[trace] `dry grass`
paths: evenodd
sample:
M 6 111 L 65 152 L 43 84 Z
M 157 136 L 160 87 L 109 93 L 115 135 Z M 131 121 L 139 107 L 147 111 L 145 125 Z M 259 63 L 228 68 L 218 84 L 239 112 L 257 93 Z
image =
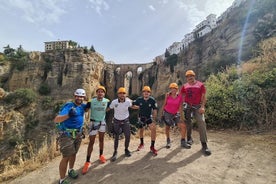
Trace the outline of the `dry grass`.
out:
M 5 166 L 4 170 L 0 175 L 0 182 L 1 182 L 13 179 L 19 176 L 20 175 L 30 172 L 39 168 L 42 166 L 46 163 L 50 161 L 57 156 L 60 155 L 56 150 L 56 146 L 57 145 L 53 144 L 51 146 L 44 144 L 37 154 L 35 154 L 33 148 L 29 142 L 26 142 L 26 143 L 28 147 L 28 151 L 32 156 L 32 158 L 24 161 L 23 160 L 19 155 L 14 156 L 4 161 L 5 162 Z M 19 161 L 19 164 L 13 164 L 16 159 Z

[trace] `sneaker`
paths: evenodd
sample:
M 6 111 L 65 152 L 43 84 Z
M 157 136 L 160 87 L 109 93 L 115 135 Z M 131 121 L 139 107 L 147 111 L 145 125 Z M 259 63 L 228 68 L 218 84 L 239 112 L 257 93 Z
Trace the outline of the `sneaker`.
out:
M 168 150 L 171 146 L 171 142 L 170 139 L 167 139 L 166 149 L 167 148 Z
M 78 177 L 78 173 L 73 169 L 70 171 L 68 171 L 69 178 L 70 177 L 74 179 L 76 179 Z
M 181 147 L 188 149 L 192 148 L 191 147 L 191 146 L 192 145 L 188 144 L 187 143 L 183 138 L 181 141 Z
M 106 161 L 105 157 L 102 155 L 100 155 L 99 159 L 101 163 L 105 163 Z
M 140 144 L 137 149 L 137 151 L 139 151 L 144 148 L 144 144 Z
M 82 173 L 83 175 L 87 173 L 90 166 L 90 162 L 85 162 L 84 166 L 82 170 Z
M 117 151 L 114 151 L 112 158 L 111 156 L 111 161 L 114 162 L 117 158 Z
M 58 184 L 71 184 L 71 182 L 65 179 L 61 182 L 59 180 Z
M 152 145 L 150 148 L 150 152 L 154 153 L 152 154 L 156 156 L 157 155 L 157 151 Z
M 192 145 L 193 143 L 193 139 L 191 138 L 187 140 L 187 144 Z
M 207 148 L 202 148 L 203 153 L 207 156 L 211 155 L 211 150 L 210 150 Z
M 130 157 L 131 156 L 131 152 L 127 149 L 125 149 L 125 155 L 126 157 Z

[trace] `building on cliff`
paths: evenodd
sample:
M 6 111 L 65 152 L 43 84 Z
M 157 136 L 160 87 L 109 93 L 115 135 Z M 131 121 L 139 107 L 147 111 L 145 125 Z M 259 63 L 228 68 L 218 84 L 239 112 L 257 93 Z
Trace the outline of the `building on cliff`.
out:
M 56 41 L 44 42 L 45 44 L 45 51 L 59 50 L 63 50 L 67 49 L 76 48 L 75 46 L 70 45 L 70 41 L 66 40 L 64 41 Z

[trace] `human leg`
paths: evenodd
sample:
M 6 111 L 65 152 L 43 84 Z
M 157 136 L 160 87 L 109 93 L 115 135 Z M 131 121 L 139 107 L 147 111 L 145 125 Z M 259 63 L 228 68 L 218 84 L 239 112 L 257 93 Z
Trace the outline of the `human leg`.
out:
M 191 145 L 187 143 L 185 139 L 186 135 L 186 126 L 184 122 L 181 122 L 177 123 L 177 124 L 180 130 L 181 138 L 181 146 L 184 148 L 190 149 L 191 147 Z
M 198 125 L 200 137 L 200 139 L 202 146 L 202 150 L 205 155 L 211 155 L 211 152 L 207 145 L 207 133 L 206 124 L 204 116 L 204 114 L 202 114 L 197 111 L 196 112 L 195 114 Z
M 106 161 L 106 160 L 103 154 L 104 146 L 104 138 L 105 132 L 99 132 L 99 150 L 100 154 L 99 152 L 99 158 L 101 163 L 105 163 Z
M 184 111 L 185 119 L 186 128 L 187 136 L 187 142 L 191 145 L 193 143 L 192 134 L 192 119 L 191 115 L 192 113 L 191 109 L 187 108 L 189 109 L 185 109 Z
M 144 148 L 144 141 L 143 137 L 144 133 L 144 127 L 140 127 L 139 130 L 140 143 L 137 149 L 137 151 L 138 151 Z
M 130 157 L 131 155 L 130 151 L 128 149 L 130 141 L 130 126 L 129 122 L 127 122 L 123 124 L 122 127 L 124 133 L 125 139 L 125 156 Z
M 166 142 L 167 140 L 166 148 L 170 148 L 171 146 L 170 133 L 170 126 L 166 125 L 165 128 L 166 140 L 167 138 Z

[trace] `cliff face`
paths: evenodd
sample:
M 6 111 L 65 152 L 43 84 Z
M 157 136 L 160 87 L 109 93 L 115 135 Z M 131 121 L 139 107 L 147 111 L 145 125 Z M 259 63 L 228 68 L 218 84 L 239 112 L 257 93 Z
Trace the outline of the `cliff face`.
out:
M 196 73 L 199 80 L 205 80 L 209 74 L 217 72 L 232 64 L 240 62 L 239 59 L 245 60 L 251 57 L 253 48 L 257 45 L 257 41 L 254 35 L 257 28 L 266 21 L 275 22 L 275 12 L 264 12 L 258 16 L 249 20 L 244 30 L 246 34 L 243 38 L 241 37 L 249 5 L 248 1 L 239 8 L 233 9 L 217 28 L 203 37 L 197 39 L 184 50 L 175 57 L 167 57 L 166 60 L 156 63 L 125 65 L 106 64 L 101 57 L 96 53 L 90 52 L 86 53 L 83 49 L 49 52 L 44 53 L 36 52 L 30 53 L 28 61 L 23 70 L 10 69 L 10 65 L 6 63 L 1 63 L 0 68 L 0 72 L 1 82 L 4 89 L 0 89 L 0 99 L 2 99 L 8 94 L 13 92 L 20 88 L 28 88 L 33 90 L 38 96 L 35 102 L 25 107 L 16 108 L 15 104 L 8 104 L 2 100 L 0 100 L 0 161 L 4 160 L 8 157 L 14 155 L 22 159 L 23 155 L 18 155 L 18 150 L 24 149 L 17 145 L 23 145 L 25 140 L 33 140 L 35 144 L 43 142 L 53 134 L 54 125 L 52 121 L 56 113 L 55 110 L 59 104 L 72 99 L 74 90 L 78 88 L 84 88 L 89 98 L 95 95 L 95 89 L 100 84 L 104 85 L 107 90 L 107 97 L 112 100 L 116 97 L 116 91 L 120 86 L 127 86 L 129 95 L 140 95 L 141 90 L 144 85 L 149 85 L 152 89 L 152 94 L 158 101 L 160 107 L 162 104 L 164 95 L 167 91 L 170 83 L 175 82 L 181 85 L 185 83 L 185 71 L 192 68 Z M 42 85 L 46 86 L 52 91 L 47 95 L 39 95 L 38 92 Z M 243 47 L 241 57 L 238 59 L 239 54 L 241 39 L 243 40 Z M 0 167 L 0 174 L 5 167 L 8 163 L 1 162 Z M 177 63 L 170 58 L 177 59 Z M 272 36 L 275 35 L 272 28 Z M 6 153 L 10 150 L 11 154 Z M 263 1 L 255 1 L 259 3 Z

